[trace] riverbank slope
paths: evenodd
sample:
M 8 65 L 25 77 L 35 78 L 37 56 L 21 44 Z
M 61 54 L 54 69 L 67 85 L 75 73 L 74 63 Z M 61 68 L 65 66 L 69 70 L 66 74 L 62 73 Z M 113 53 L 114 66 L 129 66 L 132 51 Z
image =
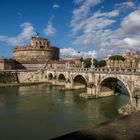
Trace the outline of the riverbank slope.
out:
M 140 112 L 138 112 L 131 115 L 122 117 L 114 120 L 113 121 L 101 124 L 96 127 L 79 131 L 64 135 L 53 139 L 54 140 L 140 140 Z

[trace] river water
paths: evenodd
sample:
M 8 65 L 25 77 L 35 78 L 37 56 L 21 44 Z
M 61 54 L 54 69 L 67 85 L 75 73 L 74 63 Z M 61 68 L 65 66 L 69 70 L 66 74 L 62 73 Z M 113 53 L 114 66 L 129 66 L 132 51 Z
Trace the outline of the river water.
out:
M 43 85 L 25 86 L 5 88 L 0 88 L 0 140 L 47 140 L 67 133 L 81 129 L 90 128 L 88 127 L 93 127 L 98 124 L 111 120 L 118 116 L 117 109 L 122 105 L 128 103 L 128 96 L 123 95 L 97 99 L 89 100 L 84 100 L 79 97 L 80 92 L 76 91 L 60 91 L 58 87 L 53 87 L 42 84 Z

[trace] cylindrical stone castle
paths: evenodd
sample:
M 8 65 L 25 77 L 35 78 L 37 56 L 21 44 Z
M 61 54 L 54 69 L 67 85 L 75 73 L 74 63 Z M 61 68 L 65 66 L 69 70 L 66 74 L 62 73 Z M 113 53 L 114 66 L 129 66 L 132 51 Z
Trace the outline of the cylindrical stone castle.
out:
M 25 46 L 18 46 L 14 48 L 13 49 L 13 58 L 17 61 L 21 63 L 30 62 L 44 62 L 44 63 L 51 60 L 59 60 L 59 48 L 53 47 L 51 47 L 50 42 L 49 43 L 48 39 L 45 39 L 37 37 L 32 37 L 32 38 L 29 45 Z
M 18 46 L 14 48 L 13 49 L 13 58 L 16 62 L 15 67 L 17 69 L 23 69 L 21 68 L 28 69 L 36 69 L 41 67 L 46 63 L 49 61 L 58 60 L 59 60 L 59 48 L 51 46 L 49 41 L 46 39 L 38 37 L 32 37 L 30 41 L 29 45 L 25 46 Z

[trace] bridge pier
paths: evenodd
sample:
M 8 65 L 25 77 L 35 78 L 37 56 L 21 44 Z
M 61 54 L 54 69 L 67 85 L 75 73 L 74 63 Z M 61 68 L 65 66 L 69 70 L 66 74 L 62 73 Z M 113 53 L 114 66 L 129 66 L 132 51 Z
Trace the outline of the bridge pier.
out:
M 73 82 L 71 82 L 67 81 L 65 84 L 65 88 L 68 89 L 73 89 Z
M 85 85 L 80 84 L 76 84 L 72 82 L 66 82 L 65 84 L 65 88 L 68 89 L 84 89 L 85 87 Z
M 87 94 L 97 96 L 96 91 L 96 86 L 92 83 L 88 83 L 87 88 Z
M 137 110 L 139 110 L 140 112 L 140 96 L 138 96 L 137 99 L 136 104 Z
M 55 79 L 51 80 L 48 80 L 48 82 L 49 82 L 53 85 L 60 86 L 58 85 L 62 86 L 65 86 L 65 82 L 61 82 Z
M 87 92 L 85 93 L 80 94 L 80 97 L 87 99 L 97 98 L 98 97 L 97 92 L 96 85 L 95 87 L 94 83 L 88 83 L 87 86 Z
M 132 106 L 136 108 L 136 110 L 139 110 L 140 112 L 140 95 L 136 95 L 132 97 Z
M 107 87 L 103 86 L 102 86 L 99 93 L 99 97 L 106 97 L 115 95 L 114 90 L 115 89 L 111 89 Z

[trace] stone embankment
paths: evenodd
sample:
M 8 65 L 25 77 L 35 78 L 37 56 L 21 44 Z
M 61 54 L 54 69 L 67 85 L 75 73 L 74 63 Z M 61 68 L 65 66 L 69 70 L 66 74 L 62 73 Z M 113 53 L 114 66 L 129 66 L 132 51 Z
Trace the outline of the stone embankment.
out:
M 139 112 L 119 118 L 118 118 L 110 122 L 109 122 L 102 124 L 99 125 L 93 128 L 83 130 L 75 132 L 62 136 L 52 139 L 53 140 L 140 140 L 140 112 Z
M 18 78 L 16 73 L 8 72 L 0 72 L 0 85 L 9 84 L 14 84 L 18 83 Z
M 137 112 L 136 108 L 129 104 L 122 106 L 118 111 L 118 113 L 124 116 L 129 115 L 135 112 Z
M 44 82 L 44 80 L 39 74 L 35 74 L 37 73 L 33 71 L 0 71 L 0 87 L 6 87 L 13 86 L 22 85 L 26 85 L 39 84 Z

